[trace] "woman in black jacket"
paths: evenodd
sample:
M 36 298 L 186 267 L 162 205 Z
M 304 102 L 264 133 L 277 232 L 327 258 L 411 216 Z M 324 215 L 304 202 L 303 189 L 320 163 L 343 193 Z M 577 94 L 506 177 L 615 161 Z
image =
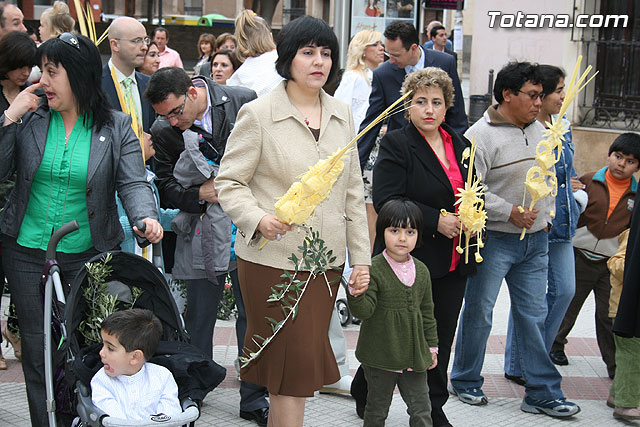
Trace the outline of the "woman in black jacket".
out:
M 427 372 L 434 427 L 450 425 L 442 408 L 448 399 L 447 384 L 447 369 L 456 326 L 464 295 L 467 275 L 475 271 L 475 265 L 471 258 L 468 264 L 455 250 L 459 237 L 460 223 L 456 215 L 455 195 L 464 185 L 468 171 L 468 159 L 462 160 L 462 152 L 472 144 L 443 122 L 447 109 L 453 105 L 453 84 L 448 74 L 439 68 L 429 67 L 408 76 L 403 85 L 402 92 L 412 91 L 412 95 L 405 101 L 409 123 L 402 128 L 387 133 L 381 142 L 378 158 L 374 168 L 373 195 L 374 208 L 378 211 L 389 199 L 408 198 L 420 207 L 424 217 L 423 244 L 411 254 L 427 265 L 431 274 L 435 315 L 439 342 L 438 367 Z M 381 248 L 378 236 L 374 248 L 376 254 Z

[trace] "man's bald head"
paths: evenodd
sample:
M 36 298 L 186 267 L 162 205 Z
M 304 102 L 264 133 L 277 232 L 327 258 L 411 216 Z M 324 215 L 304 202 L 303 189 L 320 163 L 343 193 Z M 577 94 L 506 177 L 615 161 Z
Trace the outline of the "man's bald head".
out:
M 8 3 L 0 2 L 0 36 L 11 31 L 19 31 L 26 32 L 26 28 L 23 23 L 24 16 L 20 9 L 14 5 Z
M 112 22 L 109 28 L 109 34 L 108 36 L 109 40 L 117 38 L 123 38 L 123 36 L 135 29 L 142 30 L 146 34 L 146 30 L 142 24 L 137 20 L 131 17 L 119 17 Z
M 112 22 L 109 31 L 109 41 L 112 54 L 112 62 L 123 74 L 128 75 L 132 73 L 134 68 L 141 66 L 144 62 L 144 57 L 148 47 L 148 39 L 145 28 L 140 22 L 133 18 L 129 17 L 120 17 Z

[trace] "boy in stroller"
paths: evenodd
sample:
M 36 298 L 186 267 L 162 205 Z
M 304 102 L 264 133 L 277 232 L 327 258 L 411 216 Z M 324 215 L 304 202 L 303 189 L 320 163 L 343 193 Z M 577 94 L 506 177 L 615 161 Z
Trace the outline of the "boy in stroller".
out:
M 99 370 L 91 381 L 92 399 L 94 405 L 112 416 L 121 418 L 145 420 L 151 415 L 172 417 L 182 412 L 178 397 L 178 387 L 170 371 L 166 368 L 146 361 L 156 352 L 162 333 L 162 323 L 151 311 L 143 309 L 130 309 L 113 313 L 102 322 L 101 335 L 104 343 L 99 355 L 105 367 Z

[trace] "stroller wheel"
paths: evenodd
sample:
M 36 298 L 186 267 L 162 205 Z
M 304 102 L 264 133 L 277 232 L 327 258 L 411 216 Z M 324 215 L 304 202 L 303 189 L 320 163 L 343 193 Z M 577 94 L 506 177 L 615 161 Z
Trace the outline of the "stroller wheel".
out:
M 343 327 L 347 326 L 351 321 L 351 317 L 349 309 L 346 300 L 342 299 L 340 299 L 336 301 L 336 306 L 338 311 L 340 322 Z

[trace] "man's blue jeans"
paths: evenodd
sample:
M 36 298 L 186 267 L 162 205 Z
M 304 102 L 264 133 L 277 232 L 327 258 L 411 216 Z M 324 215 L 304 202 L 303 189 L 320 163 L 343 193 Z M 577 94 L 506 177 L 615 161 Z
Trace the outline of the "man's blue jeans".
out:
M 550 350 L 563 319 L 575 293 L 575 261 L 573 247 L 571 242 L 549 242 L 549 249 L 548 279 L 546 296 L 548 312 L 545 323 L 544 341 L 547 354 Z M 523 376 L 520 364 L 520 357 L 513 327 L 513 318 L 510 312 L 505 351 L 505 358 L 504 369 L 507 374 L 519 377 Z
M 545 298 L 548 260 L 548 236 L 546 231 L 527 234 L 523 240 L 519 241 L 519 234 L 488 231 L 488 240 L 482 252 L 484 261 L 478 265 L 476 274 L 469 277 L 465 294 L 465 300 L 458 331 L 453 369 L 451 375 L 451 384 L 458 389 L 482 387 L 483 381 L 481 374 L 487 342 L 491 330 L 493 310 L 503 279 L 506 279 L 510 295 L 515 337 L 520 353 L 521 365 L 527 381 L 526 394 L 533 399 L 558 399 L 563 397 L 560 375 L 548 356 L 544 341 L 544 324 L 547 312 L 547 307 Z

